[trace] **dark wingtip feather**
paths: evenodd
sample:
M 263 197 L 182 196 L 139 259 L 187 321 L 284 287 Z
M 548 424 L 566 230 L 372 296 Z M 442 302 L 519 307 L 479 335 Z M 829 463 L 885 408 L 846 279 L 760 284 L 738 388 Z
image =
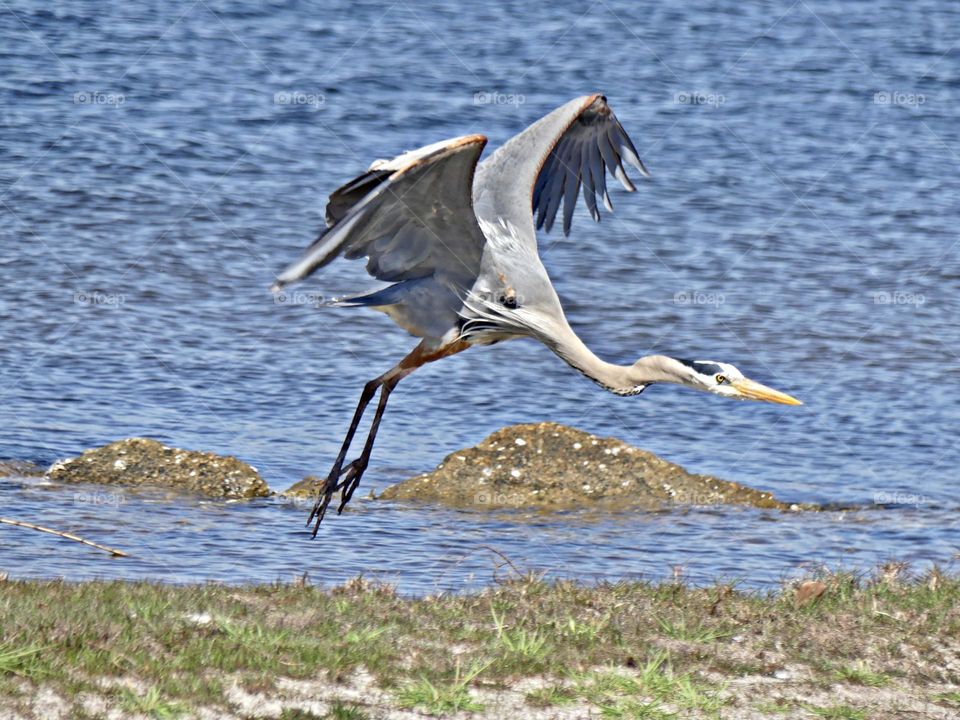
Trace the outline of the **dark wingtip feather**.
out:
M 618 162 L 614 169 L 613 173 L 616 179 L 620 181 L 621 184 L 627 192 L 635 192 L 636 188 L 620 163 Z
M 618 122 L 616 128 L 611 133 L 618 142 L 618 149 L 621 156 L 641 173 L 645 177 L 650 177 L 650 173 L 644 165 L 634 145 L 624 129 Z
M 563 212 L 562 230 L 564 235 L 570 235 L 575 204 L 582 183 L 584 203 L 592 219 L 599 223 L 602 217 L 599 206 L 601 200 L 607 211 L 613 211 L 613 204 L 607 189 L 606 172 L 610 173 L 629 193 L 638 189 L 625 169 L 628 165 L 636 169 L 643 178 L 651 178 L 651 174 L 640 158 L 635 146 L 607 103 L 607 98 L 599 93 L 588 96 L 589 102 L 583 103 L 571 124 L 558 138 L 541 167 L 532 189 L 532 198 L 537 230 L 543 229 L 549 234 L 559 212 Z
M 635 167 L 640 172 L 643 177 L 650 179 L 652 176 L 640 158 L 634 154 L 627 154 L 625 156 L 629 163 Z

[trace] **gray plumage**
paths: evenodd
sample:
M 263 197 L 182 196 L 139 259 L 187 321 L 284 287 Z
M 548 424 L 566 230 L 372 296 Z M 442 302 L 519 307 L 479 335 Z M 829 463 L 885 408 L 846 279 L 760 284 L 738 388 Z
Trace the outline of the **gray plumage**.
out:
M 386 313 L 399 325 L 422 340 L 402 361 L 367 385 L 340 452 L 320 492 L 313 514 L 316 532 L 334 492 L 342 490 L 340 511 L 350 498 L 366 466 L 388 395 L 400 380 L 421 365 L 472 347 L 526 336 L 540 341 L 575 369 L 608 390 L 621 395 L 636 395 L 652 383 L 669 382 L 732 397 L 798 404 L 795 399 L 748 380 L 732 365 L 707 361 L 691 362 L 659 355 L 646 357 L 627 367 L 600 360 L 572 331 L 538 252 L 536 229 L 550 231 L 562 207 L 562 229 L 568 235 L 579 194 L 594 221 L 601 220 L 598 199 L 609 212 L 613 208 L 606 182 L 608 173 L 630 193 L 636 189 L 624 168 L 625 163 L 648 176 L 635 147 L 602 95 L 594 94 L 572 100 L 526 128 L 482 162 L 478 162 L 487 140 L 483 135 L 469 135 L 429 145 L 379 162 L 331 194 L 326 211 L 327 226 L 299 260 L 278 275 L 274 289 L 304 278 L 341 256 L 348 259 L 367 258 L 366 270 L 375 278 L 391 284 L 377 291 L 336 301 L 333 305 L 369 307 Z M 382 393 L 362 455 L 345 466 L 346 455 L 364 410 L 378 389 Z

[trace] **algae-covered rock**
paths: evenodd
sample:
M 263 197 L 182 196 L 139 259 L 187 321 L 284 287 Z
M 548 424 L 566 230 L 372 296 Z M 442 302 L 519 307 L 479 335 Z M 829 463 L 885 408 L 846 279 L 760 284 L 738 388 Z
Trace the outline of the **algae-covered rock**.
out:
M 33 463 L 27 461 L 11 460 L 0 460 L 0 477 L 7 477 L 11 476 L 20 477 L 38 476 L 44 474 L 44 469 Z
M 311 499 L 317 495 L 322 484 L 323 480 L 317 476 L 309 475 L 294 484 L 281 494 L 284 497 Z
M 614 438 L 605 438 L 555 423 L 538 423 L 508 427 L 495 432 L 476 446 L 450 453 L 434 471 L 388 487 L 379 497 L 383 499 L 423 500 L 457 506 L 533 507 L 554 508 L 592 507 L 654 509 L 675 505 L 744 504 L 763 508 L 786 509 L 792 507 L 779 501 L 771 494 L 709 476 L 688 473 L 684 468 Z
M 56 462 L 46 473 L 48 478 L 62 482 L 100 483 L 138 486 L 143 485 L 159 486 L 199 493 L 211 497 L 234 498 L 262 497 L 270 494 L 269 489 L 255 468 L 231 456 L 220 456 L 213 453 L 192 451 L 169 447 L 155 440 L 143 438 L 131 438 L 112 443 L 103 447 L 87 450 L 77 457 Z

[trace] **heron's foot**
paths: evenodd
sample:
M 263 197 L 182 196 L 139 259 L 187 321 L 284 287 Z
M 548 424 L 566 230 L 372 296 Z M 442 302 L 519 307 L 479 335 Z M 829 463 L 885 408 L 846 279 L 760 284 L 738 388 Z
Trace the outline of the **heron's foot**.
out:
M 307 522 L 308 527 L 316 519 L 313 529 L 312 534 L 315 537 L 318 531 L 336 487 L 331 486 L 329 476 L 320 488 L 316 501 Z
M 340 488 L 342 488 L 341 499 L 337 512 L 341 514 L 345 506 L 350 500 L 353 494 L 360 482 L 362 476 L 367 467 L 370 457 L 362 456 L 349 464 L 344 470 L 344 477 L 340 484 Z
M 353 495 L 368 464 L 369 458 L 362 456 L 343 467 L 338 463 L 334 465 L 321 487 L 315 504 L 307 521 L 308 526 L 315 520 L 313 535 L 315 537 L 324 518 L 328 507 L 333 496 L 338 490 L 342 491 L 341 500 L 336 513 L 340 514 Z
M 333 495 L 343 485 L 338 480 L 345 470 L 341 468 L 343 460 L 339 459 L 332 468 L 330 472 L 319 489 L 316 501 L 307 522 L 308 527 L 316 519 L 313 530 L 313 536 L 315 537 L 324 518 L 328 507 Z

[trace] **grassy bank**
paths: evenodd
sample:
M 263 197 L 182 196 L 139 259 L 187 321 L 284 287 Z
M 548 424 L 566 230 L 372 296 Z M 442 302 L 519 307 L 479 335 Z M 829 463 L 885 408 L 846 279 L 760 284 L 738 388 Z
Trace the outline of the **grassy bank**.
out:
M 294 584 L 237 588 L 217 585 L 178 587 L 141 583 L 0 582 L 0 717 L 67 717 L 404 718 L 427 714 L 527 718 L 950 718 L 960 716 L 960 580 L 937 573 L 906 579 L 892 571 L 871 580 L 831 574 L 798 594 L 795 587 L 772 594 L 743 593 L 727 585 L 696 589 L 679 584 L 622 583 L 588 587 L 522 577 L 475 595 L 407 599 L 361 580 L 327 591 Z

